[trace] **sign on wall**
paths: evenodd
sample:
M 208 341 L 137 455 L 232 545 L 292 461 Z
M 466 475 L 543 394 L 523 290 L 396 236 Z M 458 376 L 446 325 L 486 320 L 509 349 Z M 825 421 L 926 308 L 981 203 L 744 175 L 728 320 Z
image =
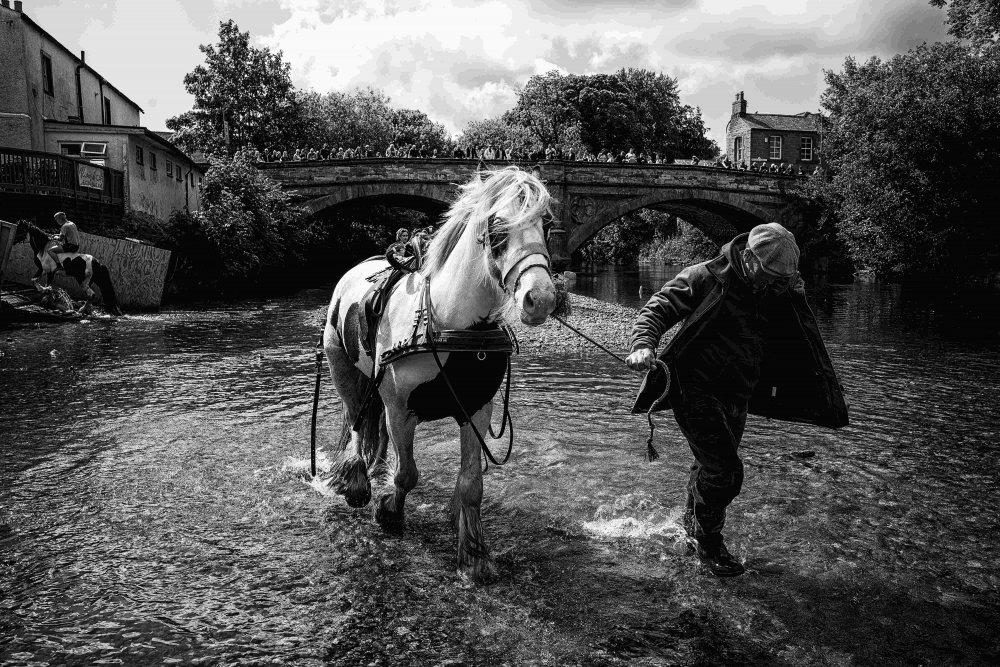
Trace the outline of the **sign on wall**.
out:
M 80 186 L 90 188 L 101 190 L 103 191 L 104 187 L 104 170 L 98 167 L 80 163 L 77 163 L 77 170 L 78 182 Z

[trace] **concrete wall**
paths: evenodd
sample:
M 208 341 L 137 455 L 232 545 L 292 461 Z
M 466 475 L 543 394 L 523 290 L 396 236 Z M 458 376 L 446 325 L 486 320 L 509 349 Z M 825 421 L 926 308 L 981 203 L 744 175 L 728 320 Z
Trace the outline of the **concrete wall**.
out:
M 113 239 L 81 232 L 81 252 L 91 254 L 108 268 L 117 297 L 123 308 L 140 309 L 157 309 L 161 302 L 171 255 L 170 251 L 122 239 Z M 3 272 L 3 278 L 23 285 L 30 285 L 36 270 L 30 245 L 26 240 L 13 247 L 6 267 Z M 84 295 L 75 279 L 69 278 L 61 273 L 55 277 L 55 284 L 67 290 L 74 298 L 81 299 Z
M 30 120 L 30 145 L 25 145 L 22 129 L 14 136 L 0 131 L 0 146 L 44 151 L 45 132 L 44 119 L 64 121 L 79 117 L 81 102 L 83 107 L 83 122 L 101 123 L 103 97 L 109 97 L 112 109 L 112 121 L 118 125 L 139 126 L 140 109 L 106 83 L 102 84 L 99 75 L 84 66 L 76 55 L 26 20 L 20 12 L 0 6 L 0 113 L 25 114 Z M 53 84 L 52 92 L 45 92 L 42 59 L 43 53 L 51 59 Z M 76 77 L 78 65 L 80 73 L 80 94 L 78 97 Z
M 28 97 L 30 93 L 26 77 L 26 71 L 24 41 L 24 25 L 18 13 L 11 9 L 0 7 L 0 146 L 31 150 L 36 148 L 42 137 L 41 125 L 32 125 L 29 109 Z M 3 118 L 10 113 L 11 118 Z
M 0 112 L 0 147 L 28 150 L 32 150 L 32 126 L 30 117 L 26 114 Z
M 128 208 L 143 212 L 165 221 L 173 211 L 187 209 L 193 212 L 199 210 L 198 186 L 192 186 L 187 172 L 191 169 L 189 161 L 179 159 L 179 153 L 168 152 L 161 144 L 144 136 L 130 135 L 126 175 L 128 183 Z M 143 165 L 138 164 L 136 157 L 136 145 L 143 148 Z M 156 156 L 156 169 L 153 169 L 151 154 Z M 172 165 L 171 174 L 166 173 L 168 160 Z M 194 172 L 195 184 L 200 173 Z M 176 175 L 179 168 L 181 172 L 180 180 Z

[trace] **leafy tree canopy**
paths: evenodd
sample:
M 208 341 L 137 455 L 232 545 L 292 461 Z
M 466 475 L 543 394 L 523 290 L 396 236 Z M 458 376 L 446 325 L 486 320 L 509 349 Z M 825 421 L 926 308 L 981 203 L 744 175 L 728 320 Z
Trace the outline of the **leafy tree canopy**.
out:
M 508 116 L 509 121 L 526 127 L 538 143 L 545 145 L 565 144 L 575 134 L 586 149 L 596 154 L 603 149 L 626 151 L 630 148 L 645 152 L 655 152 L 667 158 L 713 157 L 718 154 L 718 147 L 705 136 L 705 129 L 700 110 L 681 104 L 676 80 L 666 75 L 642 69 L 627 68 L 613 74 L 565 75 L 555 72 L 533 76 L 519 93 L 518 103 Z
M 996 0 L 929 0 L 932 6 L 946 8 L 949 27 L 949 34 L 961 39 L 968 39 L 975 47 L 993 46 L 1000 36 L 1000 2 Z
M 188 151 L 200 150 L 210 154 L 231 155 L 245 147 L 264 147 L 283 142 L 295 129 L 296 102 L 288 63 L 284 62 L 281 52 L 273 53 L 268 49 L 251 47 L 249 33 L 240 32 L 235 22 L 231 20 L 219 24 L 219 44 L 199 46 L 207 59 L 184 77 L 184 87 L 194 98 L 194 109 L 167 120 L 167 127 L 175 132 L 172 140 Z
M 1000 89 L 1000 59 L 980 56 L 956 42 L 924 45 L 885 62 L 875 58 L 861 65 L 849 57 L 842 72 L 825 72 L 828 87 L 821 100 L 832 113 L 832 127 L 825 140 L 825 152 L 833 174 L 824 195 L 835 209 L 841 234 L 856 265 L 887 275 L 945 274 L 967 275 L 979 272 L 996 261 L 1000 238 L 995 219 L 995 184 L 1000 173 L 1000 111 L 996 91 Z
M 447 132 L 443 125 L 433 122 L 425 113 L 416 110 L 392 108 L 388 97 L 381 91 L 368 87 L 346 92 L 332 91 L 324 95 L 315 92 L 299 93 L 299 133 L 296 138 L 299 144 L 317 147 L 326 144 L 333 148 L 353 148 L 370 146 L 373 151 L 384 152 L 389 143 L 406 143 L 444 151 L 450 144 Z

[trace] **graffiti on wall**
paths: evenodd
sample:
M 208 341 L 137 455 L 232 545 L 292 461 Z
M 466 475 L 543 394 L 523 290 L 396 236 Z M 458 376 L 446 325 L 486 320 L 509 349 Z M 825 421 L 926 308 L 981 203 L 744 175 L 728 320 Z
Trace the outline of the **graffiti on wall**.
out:
M 81 232 L 81 252 L 91 254 L 108 268 L 119 301 L 123 307 L 141 309 L 158 308 L 161 301 L 171 255 L 170 251 L 125 239 L 114 239 Z M 25 241 L 14 246 L 7 265 L 3 272 L 3 279 L 29 286 L 36 270 L 30 245 Z M 83 293 L 76 281 L 58 273 L 54 283 L 65 289 L 75 298 L 83 298 Z

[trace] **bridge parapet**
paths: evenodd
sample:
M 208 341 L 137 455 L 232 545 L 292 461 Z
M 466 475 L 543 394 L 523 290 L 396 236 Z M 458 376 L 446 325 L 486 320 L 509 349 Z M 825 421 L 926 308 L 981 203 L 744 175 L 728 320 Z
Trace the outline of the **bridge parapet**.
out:
M 714 240 L 723 242 L 761 222 L 775 220 L 794 227 L 796 212 L 790 205 L 792 193 L 800 186 L 803 177 L 789 175 L 729 170 L 716 167 L 672 164 L 649 165 L 572 161 L 514 162 L 527 170 L 537 164 L 554 200 L 554 222 L 548 242 L 556 263 L 563 263 L 602 228 L 627 213 L 645 207 L 671 212 L 699 227 Z M 312 214 L 351 201 L 366 199 L 440 213 L 455 197 L 457 185 L 466 182 L 478 168 L 480 161 L 445 158 L 365 158 L 357 159 L 259 164 L 259 168 L 287 189 L 295 191 Z M 497 169 L 512 163 L 492 160 L 485 165 Z

